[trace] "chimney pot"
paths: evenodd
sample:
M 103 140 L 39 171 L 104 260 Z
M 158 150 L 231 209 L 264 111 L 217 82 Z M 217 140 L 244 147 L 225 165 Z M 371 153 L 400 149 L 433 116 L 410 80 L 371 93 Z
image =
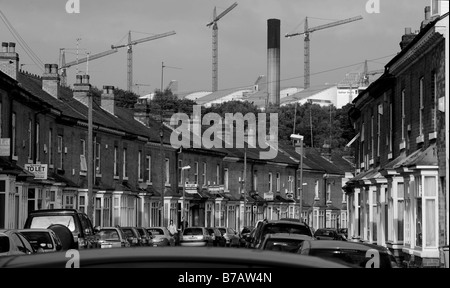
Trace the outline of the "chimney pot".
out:
M 43 73 L 47 74 L 50 74 L 51 70 L 51 64 L 45 64 L 45 72 Z
M 405 35 L 413 34 L 412 33 L 411 27 L 407 27 L 406 29 L 405 27 Z
M 82 75 L 82 83 L 85 84 L 89 84 L 89 77 L 90 79 L 89 75 Z
M 8 53 L 8 43 L 6 42 L 2 42 L 2 52 L 6 53 L 7 51 Z
M 430 18 L 431 8 L 430 6 L 426 6 L 424 10 L 425 12 L 425 20 L 429 20 Z
M 58 72 L 58 65 L 56 64 L 51 64 L 50 67 L 50 73 L 53 74 L 57 74 Z
M 82 75 L 76 75 L 76 84 L 81 84 L 82 82 Z
M 9 42 L 9 52 L 11 53 L 15 53 L 15 45 L 17 45 L 13 42 Z

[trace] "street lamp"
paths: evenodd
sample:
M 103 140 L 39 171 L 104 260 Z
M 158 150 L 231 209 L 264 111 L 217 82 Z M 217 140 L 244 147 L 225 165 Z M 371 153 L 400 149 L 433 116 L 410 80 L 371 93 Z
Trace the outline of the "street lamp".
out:
M 183 182 L 183 193 L 182 210 L 181 212 L 182 216 L 182 221 L 185 221 L 185 214 L 184 210 L 185 206 L 185 184 L 186 184 L 184 176 L 184 170 L 189 170 L 191 167 L 188 165 L 181 168 L 181 178 Z M 184 226 L 184 222 L 182 226 L 183 227 L 183 231 L 180 232 L 183 233 L 185 227 Z
M 301 222 L 302 220 L 302 211 L 303 191 L 303 139 L 304 139 L 303 135 L 295 134 L 291 134 L 290 138 L 294 140 L 295 141 L 300 141 L 300 162 L 299 166 L 300 170 L 300 176 L 299 195 L 299 218 Z

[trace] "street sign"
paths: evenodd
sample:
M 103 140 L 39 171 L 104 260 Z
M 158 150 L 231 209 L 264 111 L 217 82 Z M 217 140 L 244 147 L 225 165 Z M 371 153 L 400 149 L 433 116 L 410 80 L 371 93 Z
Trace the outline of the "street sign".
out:
M 10 156 L 10 138 L 0 138 L 0 156 Z
M 47 179 L 48 167 L 48 165 L 46 164 L 25 164 L 24 167 L 26 170 L 35 175 L 35 179 Z

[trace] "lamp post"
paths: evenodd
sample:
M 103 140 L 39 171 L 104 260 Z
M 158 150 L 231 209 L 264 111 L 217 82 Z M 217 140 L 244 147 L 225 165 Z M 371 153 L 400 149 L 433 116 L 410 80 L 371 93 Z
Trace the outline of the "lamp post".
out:
M 185 188 L 186 184 L 184 176 L 184 170 L 189 170 L 191 167 L 188 165 L 181 168 L 181 178 L 183 182 L 183 195 L 182 208 L 181 213 L 182 217 L 182 221 L 184 221 L 185 217 L 185 210 L 184 212 L 185 206 Z M 184 224 L 183 222 L 183 227 L 182 225 L 183 231 L 180 232 L 182 233 L 184 232 Z
M 300 141 L 300 162 L 299 166 L 300 170 L 300 176 L 299 195 L 299 218 L 301 222 L 302 220 L 302 211 L 303 191 L 303 138 L 305 138 L 301 135 L 297 134 L 292 134 L 290 137 L 291 139 Z

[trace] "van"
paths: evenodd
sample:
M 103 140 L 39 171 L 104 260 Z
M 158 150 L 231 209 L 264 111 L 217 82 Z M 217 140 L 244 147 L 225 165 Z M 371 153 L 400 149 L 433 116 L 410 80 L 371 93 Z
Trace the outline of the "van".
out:
M 74 249 L 81 249 L 96 248 L 98 244 L 97 238 L 91 221 L 86 214 L 74 209 L 43 209 L 41 210 L 37 210 L 30 212 L 24 226 L 24 229 L 37 228 L 47 229 L 51 225 L 57 224 L 65 226 L 72 232 L 74 243 Z

